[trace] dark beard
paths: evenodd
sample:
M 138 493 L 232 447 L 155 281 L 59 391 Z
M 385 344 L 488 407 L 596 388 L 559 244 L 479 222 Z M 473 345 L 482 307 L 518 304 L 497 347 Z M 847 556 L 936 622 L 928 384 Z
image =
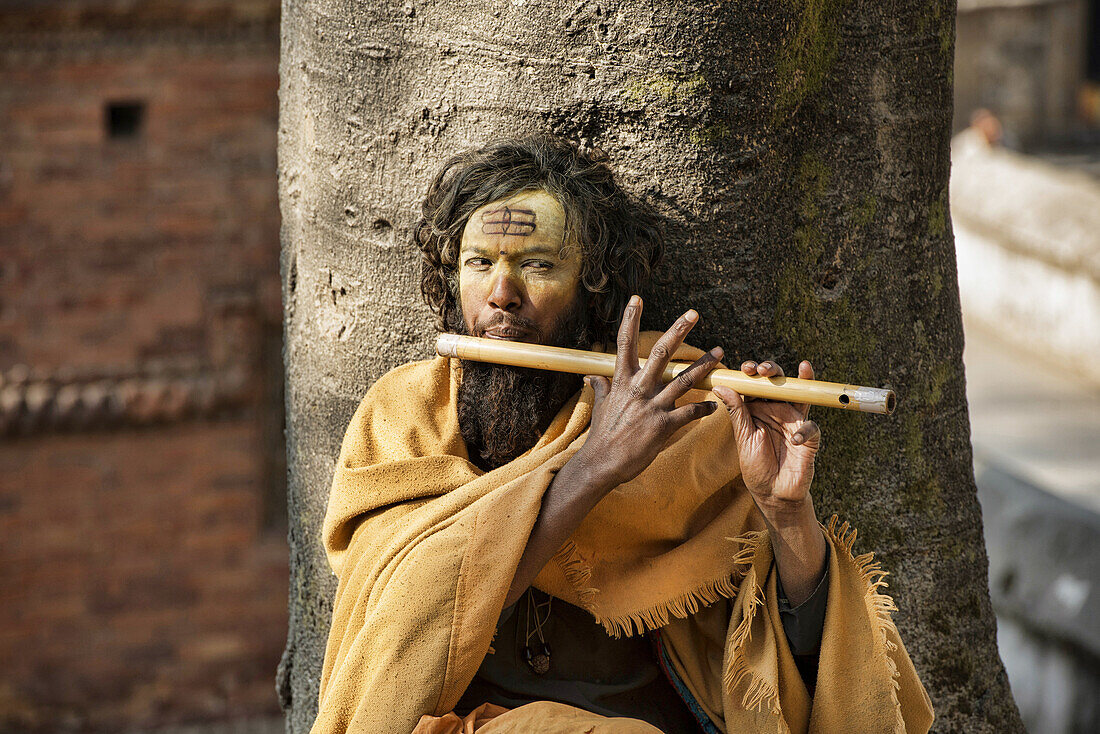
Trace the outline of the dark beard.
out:
M 458 420 L 471 462 L 486 471 L 502 466 L 522 454 L 533 446 L 563 406 L 582 386 L 582 375 L 509 366 L 461 359 L 462 374 L 457 397 Z M 592 341 L 583 304 L 577 300 L 547 334 L 538 334 L 538 343 L 580 349 L 589 349 Z M 447 325 L 451 332 L 470 335 L 461 313 L 457 313 L 453 323 Z M 533 324 L 513 317 L 512 322 L 532 330 Z

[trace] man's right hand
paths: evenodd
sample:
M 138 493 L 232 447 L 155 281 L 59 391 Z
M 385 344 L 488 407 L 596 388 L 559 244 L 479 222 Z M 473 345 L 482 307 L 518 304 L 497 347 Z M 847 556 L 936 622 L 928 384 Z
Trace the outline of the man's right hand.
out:
M 635 295 L 626 307 L 618 338 L 618 349 L 614 378 L 586 376 L 596 395 L 588 436 L 584 445 L 556 474 L 543 497 L 541 508 L 505 599 L 504 607 L 516 602 L 553 555 L 572 534 L 595 504 L 618 485 L 634 478 L 650 464 L 678 428 L 715 410 L 717 403 L 708 401 L 676 407 L 674 403 L 721 360 L 722 349 L 715 347 L 667 385 L 659 379 L 669 360 L 698 319 L 697 312 L 689 311 L 655 343 L 645 367 L 640 370 L 636 347 L 642 300 Z
M 595 398 L 588 436 L 579 454 L 592 476 L 600 478 L 597 484 L 611 489 L 636 477 L 650 464 L 676 431 L 692 421 L 710 414 L 718 407 L 716 401 L 702 401 L 676 407 L 675 403 L 720 362 L 723 355 L 722 347 L 714 347 L 667 384 L 660 379 L 670 359 L 700 317 L 691 309 L 678 319 L 655 343 L 644 366 L 639 368 L 637 345 L 642 300 L 635 294 L 627 304 L 618 333 L 616 364 L 613 378 L 590 375 L 585 378 L 594 390 Z

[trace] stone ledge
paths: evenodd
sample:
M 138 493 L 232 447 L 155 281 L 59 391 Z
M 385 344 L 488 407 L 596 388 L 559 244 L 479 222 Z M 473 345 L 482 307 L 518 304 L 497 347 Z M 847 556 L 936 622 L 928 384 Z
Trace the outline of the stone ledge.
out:
M 124 370 L 103 370 L 80 373 L 69 368 L 48 372 L 18 365 L 0 373 L 0 436 L 23 436 L 45 433 L 103 430 L 123 426 L 138 426 L 176 422 L 188 419 L 216 417 L 227 411 L 242 407 L 254 401 L 254 390 L 249 384 L 247 371 L 241 367 L 174 367 L 158 363 L 149 363 Z
M 988 145 L 977 131 L 970 129 L 957 136 L 952 144 L 951 206 L 960 294 L 964 316 L 1019 345 L 1028 345 L 1033 352 L 1061 359 L 1068 369 L 1094 384 L 1100 384 L 1100 181 L 1083 172 L 1061 169 L 1044 161 Z
M 950 193 L 952 216 L 968 228 L 996 241 L 1005 249 L 1075 274 L 1085 275 L 1100 284 L 1100 182 L 1088 174 L 1059 168 L 1043 161 L 1005 149 L 987 145 L 976 131 L 968 130 L 956 136 L 952 144 L 952 166 Z

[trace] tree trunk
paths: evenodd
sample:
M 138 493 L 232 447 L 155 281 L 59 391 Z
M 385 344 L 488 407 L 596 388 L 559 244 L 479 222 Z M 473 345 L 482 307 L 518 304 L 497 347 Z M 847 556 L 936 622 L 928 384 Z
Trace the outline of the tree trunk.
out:
M 419 255 L 406 240 L 427 183 L 445 157 L 495 136 L 548 130 L 606 150 L 624 186 L 653 205 L 666 220 L 669 244 L 659 279 L 647 291 L 643 328 L 663 329 L 688 306 L 702 313 L 691 343 L 726 346 L 729 363 L 769 356 L 792 372 L 799 358 L 811 359 L 823 379 L 893 387 L 901 400 L 893 417 L 817 410 L 825 441 L 813 490 L 822 519 L 835 512 L 861 530 L 856 552 L 874 551 L 890 572 L 898 626 L 937 710 L 936 731 L 1005 732 L 1023 730 L 997 653 L 980 513 L 973 480 L 961 353 L 963 342 L 947 195 L 954 2 L 779 0 L 761 3 L 646 0 L 382 0 L 284 0 L 279 158 L 283 256 L 292 563 L 290 636 L 278 683 L 292 732 L 307 732 L 312 722 L 335 584 L 318 539 L 338 447 L 353 409 L 373 380 L 399 363 L 431 356 L 431 316 L 419 297 Z

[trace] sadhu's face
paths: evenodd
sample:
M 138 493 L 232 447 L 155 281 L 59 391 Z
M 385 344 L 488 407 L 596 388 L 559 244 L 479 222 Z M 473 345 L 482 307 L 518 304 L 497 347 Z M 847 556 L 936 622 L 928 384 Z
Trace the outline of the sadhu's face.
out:
M 574 304 L 579 285 L 581 262 L 580 248 L 564 245 L 565 212 L 559 202 L 549 193 L 540 190 L 521 192 L 473 211 L 463 232 L 459 258 L 459 281 L 461 308 L 468 332 L 473 335 L 517 341 L 536 342 L 547 339 Z

